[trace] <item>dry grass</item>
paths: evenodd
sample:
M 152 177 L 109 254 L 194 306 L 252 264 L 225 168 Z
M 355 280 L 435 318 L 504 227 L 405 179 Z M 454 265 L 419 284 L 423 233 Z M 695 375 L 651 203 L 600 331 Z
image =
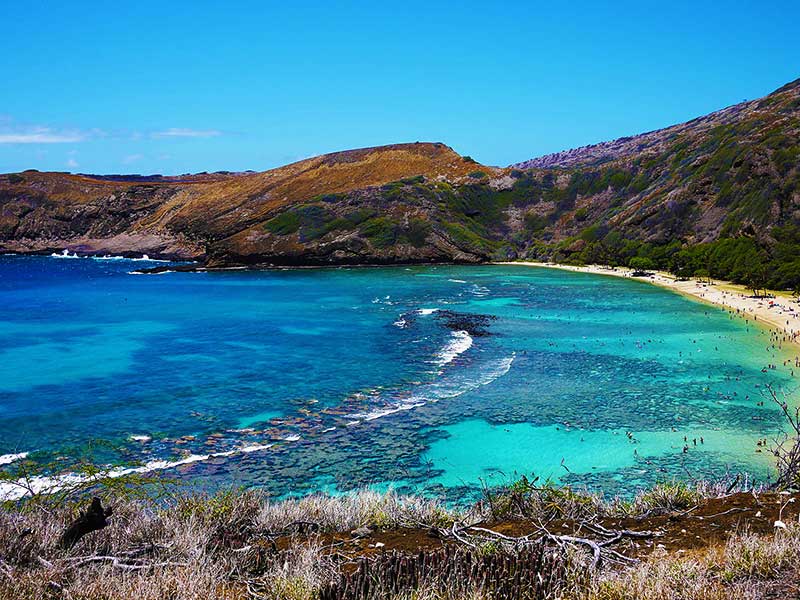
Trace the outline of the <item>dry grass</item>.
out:
M 391 492 L 382 494 L 370 491 L 335 498 L 315 496 L 275 503 L 255 491 L 225 491 L 214 495 L 185 493 L 159 504 L 143 499 L 114 500 L 113 526 L 88 535 L 70 552 L 58 547 L 59 536 L 80 511 L 80 505 L 72 503 L 59 505 L 42 499 L 0 512 L 0 598 L 199 598 L 243 598 L 249 591 L 267 598 L 303 599 L 315 597 L 322 585 L 338 576 L 337 565 L 317 543 L 304 541 L 277 552 L 272 543 L 277 538 L 309 530 L 347 532 L 360 527 L 445 526 L 454 515 L 435 502 L 412 497 L 401 497 Z M 120 560 L 100 559 L 94 557 L 115 557 Z
M 283 526 L 288 522 L 310 521 L 319 524 L 323 531 L 349 531 L 365 525 L 372 528 L 433 526 L 440 527 L 449 525 L 461 513 L 446 509 L 438 502 L 411 496 L 403 497 L 391 492 L 384 494 L 369 490 L 365 490 L 359 493 L 340 497 L 322 496 L 318 495 L 278 502 L 266 502 L 261 506 L 257 519 L 260 525 L 265 528 L 274 530 Z
M 800 569 L 800 523 L 790 523 L 786 530 L 778 530 L 772 535 L 758 536 L 748 532 L 735 532 L 724 546 L 696 556 L 687 556 L 659 554 L 635 567 L 619 571 L 609 571 L 599 574 L 588 589 L 573 596 L 582 600 L 717 600 L 733 598 L 740 600 L 761 598 L 769 584 L 796 577 Z
M 272 598 L 286 600 L 312 600 L 329 582 L 339 581 L 344 563 L 338 557 L 329 534 L 367 527 L 375 529 L 446 527 L 455 520 L 490 516 L 487 512 L 457 513 L 431 500 L 367 491 L 340 497 L 314 496 L 277 502 L 253 491 L 228 491 L 212 495 L 183 493 L 159 502 L 145 499 L 115 500 L 112 526 L 88 535 L 69 551 L 58 547 L 59 536 L 84 504 L 39 501 L 7 506 L 0 513 L 0 599 L 147 599 Z M 777 528 L 774 534 L 761 536 L 745 531 L 733 534 L 724 546 L 683 554 L 660 552 L 632 567 L 588 571 L 584 552 L 566 552 L 561 597 L 579 600 L 660 599 L 713 600 L 724 598 L 757 598 L 767 587 L 800 570 L 800 523 L 787 521 L 786 528 Z M 537 506 L 554 514 L 587 514 L 592 510 L 607 514 L 641 514 L 680 509 L 720 491 L 719 486 L 703 485 L 691 488 L 673 482 L 651 489 L 630 502 L 608 501 L 563 489 L 527 490 L 526 512 Z M 411 600 L 454 600 L 483 598 L 480 586 L 454 586 L 446 581 L 431 580 L 424 588 L 387 597 Z

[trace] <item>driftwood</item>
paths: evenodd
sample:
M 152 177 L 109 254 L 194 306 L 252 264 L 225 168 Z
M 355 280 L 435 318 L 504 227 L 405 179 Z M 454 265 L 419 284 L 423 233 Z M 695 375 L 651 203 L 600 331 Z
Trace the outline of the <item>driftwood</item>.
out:
M 76 545 L 84 536 L 94 531 L 105 528 L 109 523 L 108 518 L 112 513 L 112 508 L 108 507 L 104 509 L 99 498 L 95 497 L 87 511 L 79 517 L 69 526 L 61 537 L 59 544 L 62 548 L 69 549 Z

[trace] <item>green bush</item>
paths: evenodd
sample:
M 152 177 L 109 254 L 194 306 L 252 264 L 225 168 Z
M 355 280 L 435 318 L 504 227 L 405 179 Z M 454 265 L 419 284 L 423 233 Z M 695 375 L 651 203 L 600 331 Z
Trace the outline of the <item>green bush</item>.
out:
M 654 261 L 648 258 L 642 257 L 633 257 L 629 262 L 628 266 L 632 269 L 636 271 L 651 271 L 656 269 L 656 265 Z
M 411 218 L 409 221 L 408 226 L 403 232 L 403 237 L 412 245 L 416 247 L 421 247 L 425 245 L 428 236 L 431 230 L 431 225 L 427 221 L 417 218 Z
M 399 229 L 398 224 L 387 217 L 375 217 L 363 223 L 361 227 L 361 233 L 367 238 L 378 248 L 384 248 L 392 245 L 397 242 Z
M 279 235 L 289 235 L 298 231 L 300 224 L 300 217 L 297 213 L 290 211 L 282 213 L 266 222 L 265 228 L 272 233 Z

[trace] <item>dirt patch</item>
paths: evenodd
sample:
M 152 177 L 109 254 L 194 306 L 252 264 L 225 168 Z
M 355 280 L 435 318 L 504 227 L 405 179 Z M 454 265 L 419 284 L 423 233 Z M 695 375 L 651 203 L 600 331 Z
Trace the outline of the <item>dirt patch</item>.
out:
M 655 551 L 679 554 L 700 551 L 723 544 L 732 533 L 746 531 L 761 534 L 768 534 L 774 531 L 776 521 L 797 520 L 800 513 L 800 494 L 793 495 L 737 493 L 721 498 L 709 499 L 696 506 L 669 514 L 650 515 L 634 518 L 601 518 L 594 522 L 609 530 L 628 530 L 638 532 L 653 531 L 653 537 L 620 540 L 613 548 L 627 557 L 644 559 Z M 285 536 L 277 540 L 278 549 L 305 541 L 319 543 L 329 552 L 343 559 L 345 573 L 349 564 L 355 564 L 358 559 L 388 552 L 415 554 L 437 550 L 448 544 L 460 543 L 435 529 L 409 527 L 361 532 L 360 536 L 344 533 L 297 536 Z M 509 537 L 536 536 L 542 532 L 542 525 L 534 520 L 511 520 L 476 524 Z M 556 520 L 545 524 L 550 534 L 593 538 L 584 521 Z

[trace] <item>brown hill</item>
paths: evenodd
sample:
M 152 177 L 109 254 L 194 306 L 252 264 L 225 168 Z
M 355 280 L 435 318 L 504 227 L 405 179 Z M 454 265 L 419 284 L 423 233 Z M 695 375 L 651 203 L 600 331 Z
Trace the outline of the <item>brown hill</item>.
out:
M 800 86 L 799 79 L 758 100 L 750 101 L 665 129 L 536 159 L 504 169 L 482 166 L 439 143 L 402 144 L 327 154 L 261 173 L 218 173 L 175 177 L 99 177 L 29 172 L 0 176 L 0 250 L 21 251 L 124 252 L 203 259 L 209 266 L 242 265 L 380 264 L 448 261 L 471 262 L 518 257 L 625 264 L 636 258 L 686 274 L 709 271 L 713 276 L 744 282 L 754 277 L 780 287 L 800 285 Z
M 263 224 L 282 209 L 311 201 L 318 196 L 349 193 L 409 178 L 422 177 L 427 181 L 457 184 L 479 169 L 491 171 L 440 143 L 410 143 L 345 151 L 314 157 L 262 173 L 218 174 L 172 178 L 153 177 L 145 181 L 140 177 L 115 176 L 111 178 L 30 171 L 0 176 L 0 247 L 12 251 L 52 251 L 64 248 L 85 253 L 122 252 L 198 259 L 209 253 L 221 258 L 229 253 L 249 257 L 249 262 L 257 262 L 271 254 L 257 243 L 258 233 L 264 231 Z M 243 251 L 238 248 L 238 243 L 248 246 Z

